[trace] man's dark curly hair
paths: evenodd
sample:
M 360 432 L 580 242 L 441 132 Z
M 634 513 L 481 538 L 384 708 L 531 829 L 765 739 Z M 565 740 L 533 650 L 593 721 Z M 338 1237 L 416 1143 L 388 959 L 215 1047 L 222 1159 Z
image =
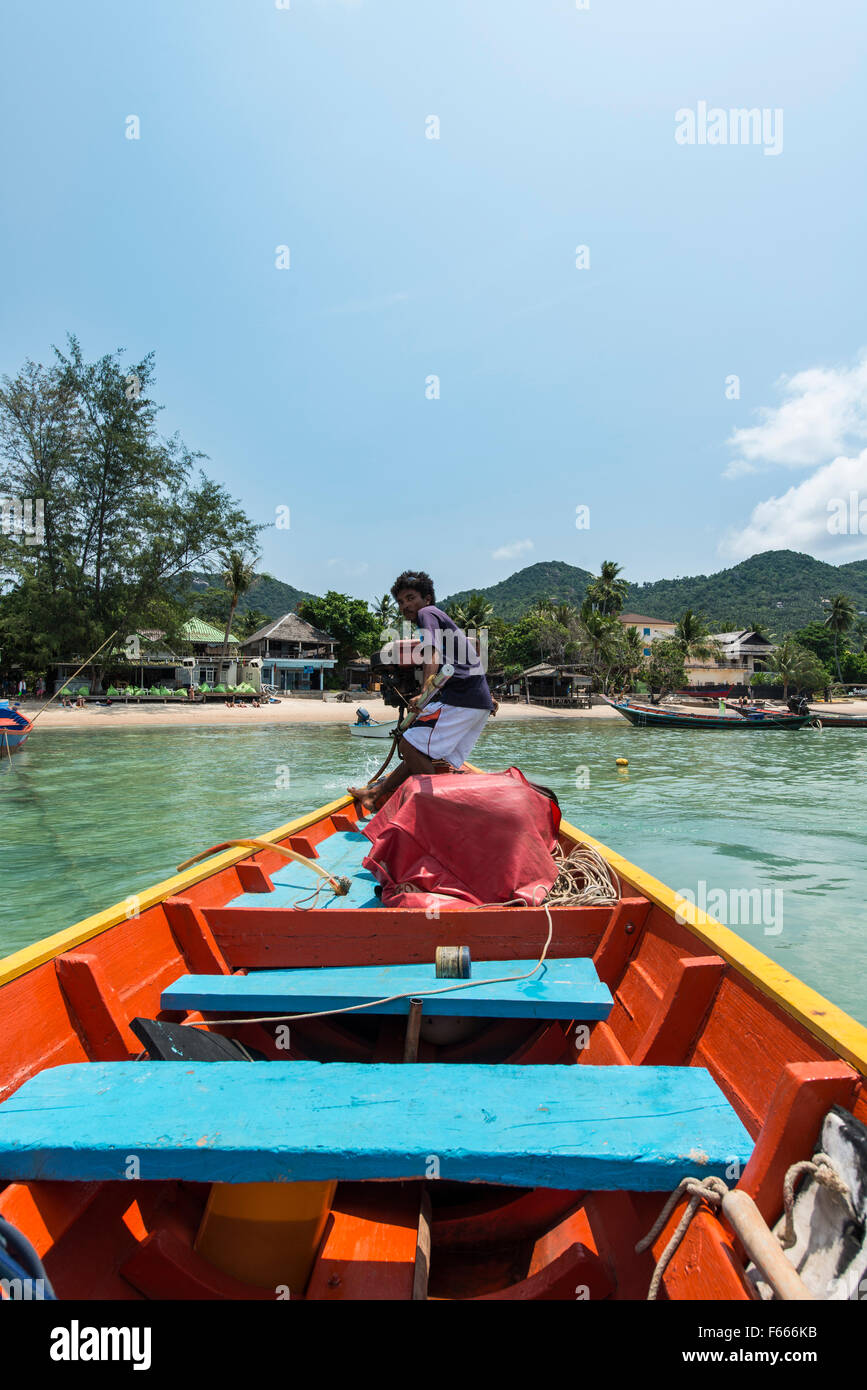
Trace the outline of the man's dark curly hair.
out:
M 399 593 L 408 589 L 415 589 L 424 596 L 429 594 L 431 604 L 436 603 L 434 585 L 430 576 L 423 571 L 415 571 L 407 570 L 400 574 L 390 589 L 393 598 L 397 599 Z

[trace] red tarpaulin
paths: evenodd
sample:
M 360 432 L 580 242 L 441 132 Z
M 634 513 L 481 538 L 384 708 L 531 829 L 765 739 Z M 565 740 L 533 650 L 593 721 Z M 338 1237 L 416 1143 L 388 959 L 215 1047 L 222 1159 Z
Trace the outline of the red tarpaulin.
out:
M 548 797 L 533 789 L 518 768 L 495 774 L 415 775 L 407 780 L 363 830 L 373 846 L 363 863 L 383 886 L 382 905 L 420 908 L 500 903 L 519 898 L 529 903 L 540 903 L 555 881 L 558 869 L 552 855 L 560 819 L 559 809 Z M 406 891 L 404 884 L 411 884 L 416 891 Z

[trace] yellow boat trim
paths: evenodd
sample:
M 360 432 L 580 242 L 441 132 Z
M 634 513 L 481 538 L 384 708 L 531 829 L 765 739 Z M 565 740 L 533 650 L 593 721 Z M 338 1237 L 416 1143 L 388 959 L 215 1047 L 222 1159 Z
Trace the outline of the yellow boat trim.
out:
M 0 959 L 0 987 L 57 956 L 71 950 L 117 925 L 178 894 L 227 867 L 253 856 L 258 850 L 244 848 L 225 851 L 204 861 L 183 873 L 162 881 L 60 932 L 45 938 L 31 946 Z M 347 795 L 259 837 L 270 842 L 280 841 L 347 807 L 353 799 Z
M 599 841 L 564 820 L 560 831 L 571 839 L 594 847 L 621 877 L 670 916 L 679 916 L 694 934 L 824 1044 L 863 1073 L 867 1073 L 867 1028 L 760 952 L 735 933 L 679 897 L 672 889 Z M 249 849 L 227 850 L 184 872 L 152 886 L 95 915 L 0 960 L 0 986 L 7 983 L 196 884 L 223 869 L 252 856 L 257 851 Z M 348 807 L 353 799 L 346 795 L 259 837 L 270 842 L 281 841 Z
M 677 917 L 704 943 L 817 1038 L 862 1073 L 867 1073 L 867 1028 L 747 942 L 735 932 L 693 906 L 660 881 L 602 843 L 563 820 L 560 829 L 565 836 L 595 848 L 621 877 L 670 916 Z

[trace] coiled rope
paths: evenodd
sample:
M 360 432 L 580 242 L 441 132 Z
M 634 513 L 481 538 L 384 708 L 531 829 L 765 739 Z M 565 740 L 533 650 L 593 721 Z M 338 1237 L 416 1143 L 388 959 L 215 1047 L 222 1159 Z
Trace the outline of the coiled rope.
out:
M 608 905 L 618 902 L 621 896 L 620 884 L 613 876 L 609 866 L 599 852 L 589 845 L 577 843 L 567 856 L 558 842 L 554 848 L 553 857 L 559 868 L 558 876 L 544 901 L 550 906 L 575 906 Z
M 648 1234 L 635 1247 L 636 1253 L 642 1253 L 649 1248 L 665 1226 L 675 1206 L 685 1193 L 689 1193 L 690 1199 L 681 1219 L 656 1264 L 647 1295 L 648 1302 L 656 1299 L 664 1272 L 681 1243 L 703 1200 L 714 1209 L 718 1209 L 731 1188 L 721 1179 L 712 1175 L 702 1179 L 688 1175 L 678 1185 L 666 1202 L 659 1216 Z M 785 1175 L 783 1186 L 785 1225 L 778 1238 L 783 1251 L 791 1248 L 796 1242 L 793 1211 L 796 1181 L 805 1173 L 811 1173 L 815 1180 L 838 1194 L 846 1204 L 853 1219 L 858 1219 L 852 1203 L 850 1189 L 840 1177 L 826 1154 L 818 1151 L 812 1160 L 802 1160 L 791 1165 Z

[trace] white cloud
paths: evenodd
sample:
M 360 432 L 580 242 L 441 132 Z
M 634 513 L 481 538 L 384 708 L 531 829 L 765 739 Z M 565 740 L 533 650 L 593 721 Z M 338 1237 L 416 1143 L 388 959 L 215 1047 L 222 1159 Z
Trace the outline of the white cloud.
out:
M 735 561 L 760 552 L 775 549 L 790 549 L 815 555 L 836 564 L 863 556 L 867 550 L 867 451 L 866 447 L 855 457 L 838 457 L 778 497 L 772 497 L 756 505 L 745 527 L 729 531 L 720 544 L 720 553 Z
M 534 548 L 534 544 L 530 539 L 525 539 L 500 547 L 492 552 L 492 558 L 497 559 L 514 559 L 525 553 L 530 551 Z
M 357 577 L 365 573 L 369 568 L 368 562 L 359 562 L 350 564 L 342 557 L 332 557 L 327 563 L 329 567 L 340 566 L 342 573 L 350 577 Z
M 734 430 L 728 442 L 736 454 L 724 476 L 736 477 L 772 464 L 798 468 L 814 466 L 852 450 L 854 446 L 867 443 L 867 351 L 852 368 L 813 367 L 779 380 L 784 399 L 778 407 L 762 407 L 758 412 L 760 423 L 754 426 Z

